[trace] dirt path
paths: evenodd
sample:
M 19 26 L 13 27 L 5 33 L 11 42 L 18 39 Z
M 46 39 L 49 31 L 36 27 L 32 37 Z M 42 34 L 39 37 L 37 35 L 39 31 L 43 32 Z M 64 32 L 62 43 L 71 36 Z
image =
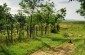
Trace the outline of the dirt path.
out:
M 55 47 L 53 51 L 53 49 L 45 48 L 39 50 L 31 54 L 32 55 L 71 55 L 74 49 L 75 49 L 75 45 L 74 44 L 70 44 L 70 45 L 61 46 L 56 48 Z

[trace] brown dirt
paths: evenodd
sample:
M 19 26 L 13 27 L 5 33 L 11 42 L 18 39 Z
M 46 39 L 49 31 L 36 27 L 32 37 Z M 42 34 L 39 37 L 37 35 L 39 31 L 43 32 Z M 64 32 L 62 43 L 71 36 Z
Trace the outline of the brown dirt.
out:
M 74 44 L 70 44 L 70 45 L 61 46 L 56 48 L 55 47 L 53 51 L 53 49 L 45 48 L 39 50 L 29 55 L 72 55 L 73 50 L 74 52 L 75 46 Z

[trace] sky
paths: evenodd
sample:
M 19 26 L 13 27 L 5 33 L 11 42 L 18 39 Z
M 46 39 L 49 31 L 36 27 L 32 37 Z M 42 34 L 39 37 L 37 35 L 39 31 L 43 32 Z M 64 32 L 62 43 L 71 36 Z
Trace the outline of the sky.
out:
M 62 8 L 66 8 L 67 11 L 65 12 L 67 13 L 65 19 L 68 20 L 85 20 L 82 16 L 79 16 L 81 15 L 76 13 L 76 12 L 80 7 L 80 3 L 76 1 L 69 2 L 69 0 L 51 0 L 54 2 L 56 10 L 57 9 L 58 10 Z M 16 14 L 18 12 L 16 11 L 20 9 L 19 2 L 22 0 L 0 0 L 0 5 L 4 4 L 2 3 L 7 3 L 8 7 L 12 8 L 11 9 L 11 11 L 9 11 L 13 14 Z

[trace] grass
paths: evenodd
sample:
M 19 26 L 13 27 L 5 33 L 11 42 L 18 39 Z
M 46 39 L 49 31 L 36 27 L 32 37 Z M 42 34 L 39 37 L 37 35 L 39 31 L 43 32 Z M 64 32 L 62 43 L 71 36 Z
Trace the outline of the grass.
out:
M 79 41 L 79 39 L 75 41 L 76 47 L 75 52 L 74 50 L 73 55 L 85 55 L 84 51 L 85 53 L 85 45 L 83 40 L 81 38 Z
M 72 33 L 73 35 L 65 38 L 68 38 L 75 39 L 74 44 L 76 45 L 76 49 L 74 51 L 72 55 L 85 55 L 85 46 L 84 42 L 85 36 L 85 24 L 83 23 L 78 24 L 80 23 L 78 23 L 67 23 L 63 24 L 68 26 L 70 24 L 72 26 L 70 27 L 66 30 L 62 29 L 64 30 L 61 30 L 61 33 L 62 35 L 66 33 L 69 34 L 67 33 Z
M 0 50 L 0 55 L 6 55 L 8 53 L 10 55 L 27 55 L 28 54 L 29 55 L 34 52 L 41 48 L 48 47 L 49 48 L 53 47 L 57 47 L 66 42 L 70 39 L 74 39 L 74 43 L 76 46 L 76 48 L 73 54 L 74 55 L 76 55 L 81 54 L 81 50 L 82 52 L 82 55 L 85 55 L 84 51 L 85 53 L 84 40 L 83 40 L 85 37 L 85 27 L 83 26 L 85 26 L 83 22 L 83 24 L 75 23 L 61 23 L 60 26 L 61 24 L 61 29 L 59 33 L 55 34 L 54 33 L 50 33 L 50 34 L 45 36 L 37 37 L 36 38 L 23 41 L 19 42 L 15 42 L 12 44 L 11 44 L 8 46 L 4 44 L 3 45 L 4 50 L 2 51 L 1 47 Z M 73 35 L 68 35 L 71 34 Z M 65 29 L 66 28 L 68 29 Z M 83 52 L 82 50 L 83 49 Z M 77 51 L 78 50 L 80 51 Z M 76 54 L 77 53 L 79 54 Z
M 7 45 L 3 46 L 6 47 L 4 48 L 8 50 L 6 51 L 8 51 L 10 55 L 24 55 L 29 54 L 37 50 L 42 47 L 43 47 L 42 43 L 40 41 L 34 40 L 30 40 L 26 42 L 18 42 L 13 44 L 9 46 L 5 46 Z
M 55 47 L 56 45 L 56 47 L 60 45 L 63 41 L 62 40 L 58 40 L 54 41 L 52 39 L 48 38 L 46 38 L 38 37 L 39 40 L 35 39 L 33 41 L 33 39 L 26 42 L 20 42 L 22 43 L 19 42 L 9 46 L 5 46 L 8 50 L 10 54 L 11 55 L 24 55 L 28 54 L 28 55 L 33 52 L 34 52 L 43 47 L 50 47 L 48 48 L 52 47 Z M 42 41 L 39 41 L 40 40 Z M 43 45 L 43 43 L 44 43 L 44 44 Z

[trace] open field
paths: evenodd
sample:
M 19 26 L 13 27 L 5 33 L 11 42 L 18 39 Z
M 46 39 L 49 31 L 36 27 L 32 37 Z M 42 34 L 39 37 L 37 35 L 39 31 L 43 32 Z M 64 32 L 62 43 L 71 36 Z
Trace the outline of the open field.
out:
M 9 0 L 0 0 L 0 55 L 85 55 L 85 18 L 85 0 Z
M 0 51 L 0 55 L 41 55 L 39 54 L 44 55 L 44 54 L 47 55 L 45 54 L 49 55 L 50 52 L 50 55 L 57 55 L 57 53 L 61 55 L 66 55 L 67 54 L 68 55 L 67 52 L 68 50 L 70 52 L 71 50 L 71 53 L 69 55 L 71 54 L 74 55 L 85 55 L 84 51 L 85 53 L 85 25 L 83 22 L 82 24 L 76 23 L 61 23 L 60 26 L 61 27 L 59 33 L 55 34 L 54 33 L 50 33 L 49 35 L 40 36 L 36 37 L 33 39 L 23 39 L 25 40 L 18 42 L 20 41 L 15 41 L 14 43 L 7 46 L 8 45 L 2 44 L 1 43 Z M 69 40 L 72 40 L 72 43 L 69 43 Z M 70 48 L 72 49 L 69 49 Z

